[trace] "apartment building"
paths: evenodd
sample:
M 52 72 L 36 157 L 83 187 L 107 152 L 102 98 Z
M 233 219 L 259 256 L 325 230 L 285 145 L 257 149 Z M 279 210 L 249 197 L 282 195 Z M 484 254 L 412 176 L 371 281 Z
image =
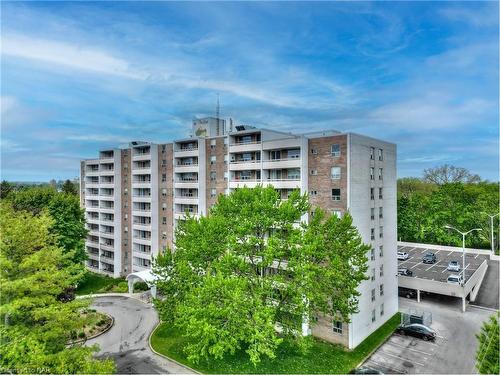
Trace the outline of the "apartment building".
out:
M 354 348 L 397 311 L 396 206 L 396 145 L 357 134 L 329 131 L 301 134 L 294 134 L 242 125 L 233 125 L 232 121 L 213 118 L 194 119 L 190 137 L 163 144 L 134 142 L 119 148 L 101 151 L 98 158 L 81 162 L 81 202 L 85 209 L 90 232 L 86 244 L 89 257 L 87 263 L 88 269 L 115 277 L 150 268 L 152 257 L 167 246 L 173 247 L 175 227 L 188 211 L 193 216 L 205 215 L 221 194 L 226 194 L 241 186 L 273 185 L 284 199 L 294 188 L 309 194 L 311 204 L 339 216 L 349 210 L 364 242 L 372 245 L 369 257 L 369 278 L 360 285 L 359 313 L 353 315 L 350 323 L 338 322 L 321 315 L 311 331 L 313 335 Z

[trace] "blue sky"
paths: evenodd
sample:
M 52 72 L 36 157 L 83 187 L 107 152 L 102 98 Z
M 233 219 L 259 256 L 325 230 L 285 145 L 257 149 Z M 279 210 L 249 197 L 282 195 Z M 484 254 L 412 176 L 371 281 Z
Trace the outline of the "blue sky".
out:
M 447 163 L 465 167 L 487 179 L 498 180 L 499 79 L 498 74 L 498 2 L 365 2 L 268 3 L 80 2 L 2 2 L 1 95 L 1 163 L 3 180 L 38 181 L 76 177 L 80 159 L 95 157 L 100 148 L 118 145 L 129 140 L 169 141 L 186 135 L 193 118 L 215 114 L 216 94 L 220 93 L 221 115 L 243 123 L 280 130 L 303 132 L 319 129 L 349 130 L 398 143 L 398 176 L 420 176 L 423 169 Z

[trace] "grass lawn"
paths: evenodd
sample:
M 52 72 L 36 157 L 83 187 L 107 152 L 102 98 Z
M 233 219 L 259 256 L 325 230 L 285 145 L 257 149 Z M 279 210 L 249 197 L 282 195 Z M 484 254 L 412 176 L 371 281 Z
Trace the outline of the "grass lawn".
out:
M 188 361 L 183 351 L 186 341 L 177 330 L 163 324 L 155 331 L 151 339 L 151 344 L 156 351 L 203 373 L 237 374 L 264 373 L 270 374 L 287 373 L 341 373 L 346 374 L 356 366 L 376 347 L 390 335 L 400 323 L 400 314 L 398 313 L 370 336 L 354 350 L 348 351 L 341 346 L 327 343 L 316 339 L 313 346 L 308 354 L 302 355 L 294 350 L 290 343 L 284 342 L 279 347 L 276 358 L 271 360 L 265 357 L 257 366 L 253 366 L 248 360 L 248 356 L 243 350 L 232 356 L 228 356 L 221 360 L 201 361 L 196 365 Z
M 124 278 L 114 278 L 107 276 L 98 274 L 88 271 L 85 277 L 78 286 L 76 290 L 76 295 L 82 295 L 98 293 L 128 293 L 128 285 Z

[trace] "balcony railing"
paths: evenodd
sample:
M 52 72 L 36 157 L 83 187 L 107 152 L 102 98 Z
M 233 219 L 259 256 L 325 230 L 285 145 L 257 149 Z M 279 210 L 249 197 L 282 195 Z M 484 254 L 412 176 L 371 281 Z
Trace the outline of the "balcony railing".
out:
M 262 142 L 260 141 L 237 141 L 235 142 L 230 144 L 230 146 L 235 146 L 246 145 L 255 144 L 259 144 Z
M 186 178 L 182 179 L 176 179 L 175 182 L 182 183 L 186 182 L 189 183 L 194 183 L 198 182 L 198 179 L 195 179 Z
M 240 160 L 232 160 L 231 159 L 230 164 L 235 164 L 252 163 L 259 163 L 262 161 L 259 159 L 250 159 L 248 160 L 242 159 Z

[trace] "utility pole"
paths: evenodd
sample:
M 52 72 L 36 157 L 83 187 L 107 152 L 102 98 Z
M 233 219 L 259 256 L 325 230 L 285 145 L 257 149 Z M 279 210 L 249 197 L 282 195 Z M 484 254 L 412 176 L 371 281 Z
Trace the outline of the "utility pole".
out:
M 491 249 L 493 254 L 495 253 L 494 238 L 494 217 L 495 217 L 500 214 L 498 213 L 494 215 L 491 215 L 487 213 L 485 213 L 486 215 L 490 217 L 491 233 L 490 232 L 491 244 Z

